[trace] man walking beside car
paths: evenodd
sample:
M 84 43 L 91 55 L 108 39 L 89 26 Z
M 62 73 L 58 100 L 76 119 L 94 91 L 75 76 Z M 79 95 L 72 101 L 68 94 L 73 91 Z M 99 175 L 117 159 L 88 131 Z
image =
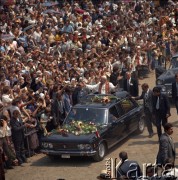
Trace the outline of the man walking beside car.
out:
M 169 101 L 166 95 L 165 94 L 161 94 L 161 89 L 158 87 L 154 87 L 153 90 L 153 115 L 156 121 L 156 123 L 158 136 L 159 140 L 162 133 L 161 124 L 162 124 L 163 128 L 164 126 L 167 122 L 167 118 L 171 115 L 170 112 L 170 106 Z
M 174 166 L 174 164 L 176 155 L 175 146 L 173 140 L 171 136 L 173 133 L 173 127 L 171 123 L 166 123 L 164 127 L 165 134 L 164 132 L 160 137 L 159 145 L 159 149 L 157 157 L 157 164 L 164 165 L 166 164 L 168 159 L 171 159 L 173 163 Z
M 149 135 L 149 139 L 150 138 L 152 137 L 154 133 L 153 134 L 152 121 L 152 113 L 153 109 L 152 106 L 153 94 L 152 90 L 149 89 L 149 85 L 147 83 L 143 83 L 141 87 L 142 87 L 142 92 L 141 96 L 135 98 L 135 100 L 143 99 L 143 104 L 145 116 L 145 123 L 146 123 Z
M 173 101 L 175 104 L 175 105 L 177 112 L 178 115 L 178 73 L 176 73 L 175 76 L 175 82 L 172 83 L 172 97 Z

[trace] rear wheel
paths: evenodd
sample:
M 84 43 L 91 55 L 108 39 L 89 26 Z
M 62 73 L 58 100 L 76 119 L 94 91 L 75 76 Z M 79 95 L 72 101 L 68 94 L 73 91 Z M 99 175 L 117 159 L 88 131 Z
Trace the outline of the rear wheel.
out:
M 144 131 L 145 125 L 144 116 L 140 117 L 140 118 L 138 122 L 137 131 L 137 133 L 142 133 Z
M 106 154 L 106 149 L 107 151 L 106 146 L 104 143 L 103 143 L 99 144 L 99 146 L 97 152 L 93 157 L 94 160 L 98 162 L 98 161 L 102 161 L 104 158 Z

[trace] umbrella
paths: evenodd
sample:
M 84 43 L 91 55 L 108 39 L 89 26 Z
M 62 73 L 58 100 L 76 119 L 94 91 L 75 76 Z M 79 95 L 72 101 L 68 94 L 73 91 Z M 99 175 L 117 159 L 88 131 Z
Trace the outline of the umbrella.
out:
M 44 6 L 49 7 L 54 6 L 60 4 L 57 2 L 46 2 L 41 4 Z
M 47 9 L 49 10 L 46 10 L 42 13 L 45 14 L 49 14 L 47 13 L 52 14 L 61 14 L 61 12 L 56 11 L 52 9 Z
M 15 38 L 15 36 L 10 34 L 2 34 L 1 37 L 2 40 L 11 40 Z
M 35 24 L 31 24 L 33 25 L 30 25 L 23 29 L 23 31 L 27 31 L 27 30 L 31 29 L 37 25 Z

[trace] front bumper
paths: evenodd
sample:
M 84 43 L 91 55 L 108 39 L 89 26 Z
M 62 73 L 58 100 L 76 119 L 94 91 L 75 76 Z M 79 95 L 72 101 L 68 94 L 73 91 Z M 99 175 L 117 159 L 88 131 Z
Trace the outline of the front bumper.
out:
M 76 156 L 93 156 L 95 155 L 97 151 L 94 150 L 90 151 L 66 151 L 68 150 L 64 151 L 51 150 L 47 149 L 42 149 L 41 152 L 48 155 L 58 155 L 56 156 L 60 155 L 59 156 L 63 155 Z

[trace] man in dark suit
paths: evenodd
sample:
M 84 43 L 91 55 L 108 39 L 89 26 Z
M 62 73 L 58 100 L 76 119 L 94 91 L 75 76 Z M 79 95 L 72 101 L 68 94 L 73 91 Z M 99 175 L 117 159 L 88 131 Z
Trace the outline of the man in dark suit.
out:
M 142 84 L 142 92 L 141 96 L 135 98 L 135 100 L 143 99 L 143 103 L 145 116 L 145 123 L 146 123 L 149 134 L 150 139 L 153 135 L 152 120 L 152 112 L 153 112 L 152 108 L 152 104 L 153 94 L 152 90 L 149 89 L 149 85 L 147 83 L 143 83 L 145 84 Z
M 164 127 L 164 129 L 165 133 L 162 134 L 160 138 L 159 145 L 159 149 L 157 157 L 157 164 L 164 165 L 165 165 L 168 159 L 171 159 L 174 165 L 176 154 L 175 147 L 171 136 L 173 133 L 173 127 L 171 123 L 166 123 Z
M 113 71 L 110 76 L 110 81 L 115 87 L 118 83 L 119 85 L 119 86 L 121 89 L 123 85 L 122 81 L 123 83 L 123 78 L 122 78 L 120 70 L 119 65 L 115 65 L 114 64 Z
M 157 131 L 159 139 L 162 133 L 161 124 L 162 124 L 163 128 L 164 126 L 167 122 L 167 118 L 171 115 L 170 112 L 170 106 L 169 101 L 166 95 L 165 94 L 161 94 L 161 89 L 158 87 L 154 87 L 153 90 L 153 115 L 156 121 Z
M 123 87 L 124 91 L 127 91 L 131 96 L 136 97 L 137 97 L 139 93 L 138 82 L 137 80 L 131 77 L 131 73 L 129 72 L 127 72 L 126 75 L 126 79 L 124 79 L 124 83 Z
M 175 82 L 172 83 L 172 97 L 173 101 L 175 104 L 175 105 L 177 112 L 178 115 L 178 73 L 176 73 L 175 76 Z
M 10 121 L 11 128 L 12 134 L 12 141 L 13 141 L 16 153 L 16 156 L 18 160 L 20 166 L 21 165 L 23 164 L 21 163 L 27 162 L 24 151 L 24 129 L 27 127 L 31 128 L 31 125 L 27 123 L 23 124 L 22 120 L 20 118 L 20 112 L 18 110 L 14 110 L 13 113 L 12 117 Z
M 56 127 L 62 124 L 64 119 L 65 119 L 65 114 L 64 103 L 62 97 L 62 92 L 58 92 L 56 95 L 56 99 L 55 100 L 52 104 L 51 110 L 53 118 L 52 122 L 53 121 L 54 128 L 55 127 Z
M 123 178 L 123 177 L 126 178 L 134 180 L 135 178 L 135 180 L 142 175 L 141 169 L 137 161 L 128 160 L 128 157 L 127 152 L 123 151 L 119 153 L 119 156 L 121 160 L 121 164 L 117 167 L 116 166 L 117 172 L 117 179 L 119 180 Z

